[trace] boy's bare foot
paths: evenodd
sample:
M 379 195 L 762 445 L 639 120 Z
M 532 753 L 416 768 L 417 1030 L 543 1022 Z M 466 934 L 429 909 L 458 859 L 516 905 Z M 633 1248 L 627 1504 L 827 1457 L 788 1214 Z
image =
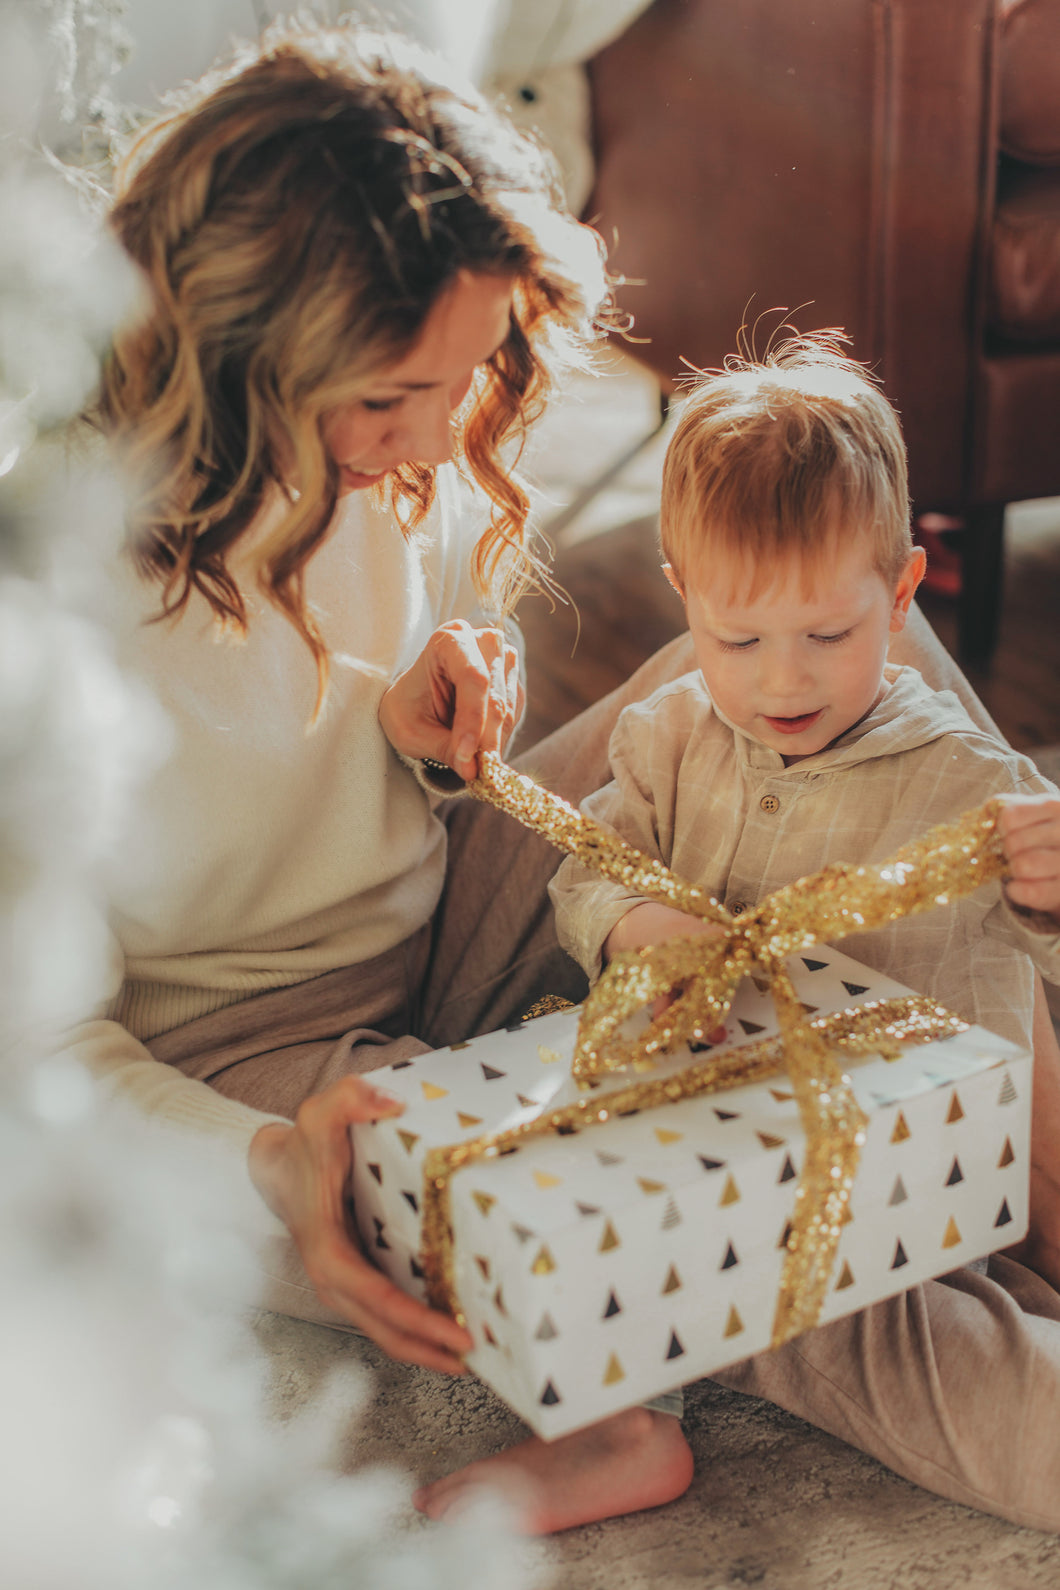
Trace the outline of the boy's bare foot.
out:
M 535 1436 L 500 1454 L 472 1464 L 419 1490 L 413 1498 L 415 1506 L 434 1520 L 459 1511 L 484 1487 L 500 1493 L 514 1506 L 517 1527 L 525 1534 L 543 1534 L 664 1504 L 683 1494 L 692 1480 L 693 1458 L 676 1417 L 638 1406 L 548 1444 Z

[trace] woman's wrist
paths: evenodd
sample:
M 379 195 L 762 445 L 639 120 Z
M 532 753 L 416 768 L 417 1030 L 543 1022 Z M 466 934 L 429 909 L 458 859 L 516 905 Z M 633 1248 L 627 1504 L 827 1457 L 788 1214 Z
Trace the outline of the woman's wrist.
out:
M 279 1188 L 281 1159 L 293 1126 L 283 1122 L 269 1122 L 260 1128 L 251 1140 L 248 1152 L 248 1171 L 254 1187 L 271 1211 L 282 1219 L 283 1213 L 280 1205 Z

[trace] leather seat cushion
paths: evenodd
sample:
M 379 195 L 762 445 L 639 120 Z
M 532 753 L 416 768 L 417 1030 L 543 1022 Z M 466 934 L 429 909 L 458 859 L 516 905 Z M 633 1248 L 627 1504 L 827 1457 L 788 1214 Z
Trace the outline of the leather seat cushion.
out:
M 1043 165 L 1060 165 L 1060 0 L 1004 0 L 1000 44 L 1000 143 L 1005 152 L 1022 161 Z
M 1020 341 L 1060 341 L 1060 171 L 1005 164 L 1001 171 L 991 247 L 989 320 L 992 331 L 1003 337 Z

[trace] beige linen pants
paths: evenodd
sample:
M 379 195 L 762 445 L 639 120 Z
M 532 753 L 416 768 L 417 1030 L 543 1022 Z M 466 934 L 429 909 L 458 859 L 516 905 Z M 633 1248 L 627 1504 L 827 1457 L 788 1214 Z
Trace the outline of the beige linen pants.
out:
M 963 1270 L 806 1334 L 777 1352 L 759 1355 L 716 1375 L 722 1384 L 769 1400 L 880 1459 L 898 1473 L 948 1498 L 1039 1528 L 1060 1533 L 1060 1296 L 1032 1272 L 1006 1258 L 994 1258 L 986 1276 Z M 450 863 L 445 893 L 432 923 L 404 945 L 376 960 L 249 1000 L 197 1020 L 152 1042 L 152 1053 L 231 1096 L 264 1110 L 293 1115 L 301 1100 L 351 1070 L 362 1071 L 506 1025 L 546 992 L 583 998 L 584 978 L 556 944 L 545 884 L 561 858 L 550 846 L 491 808 L 465 798 L 446 805 Z M 527 754 L 519 765 L 576 802 L 609 777 L 605 747 L 620 708 L 695 665 L 686 636 L 647 662 L 625 686 Z M 288 1243 L 270 1265 L 268 1305 L 298 1317 L 342 1325 L 316 1298 Z M 896 652 L 896 660 L 916 663 L 933 685 L 956 689 L 979 721 L 990 722 L 918 614 Z

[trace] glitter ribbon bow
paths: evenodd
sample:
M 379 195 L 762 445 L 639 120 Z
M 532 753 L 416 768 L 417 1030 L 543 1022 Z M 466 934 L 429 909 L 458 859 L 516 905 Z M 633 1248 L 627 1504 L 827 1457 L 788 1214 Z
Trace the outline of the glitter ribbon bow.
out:
M 531 1136 L 604 1122 L 613 1114 L 732 1086 L 786 1066 L 808 1143 L 796 1199 L 772 1336 L 774 1347 L 812 1326 L 819 1317 L 847 1209 L 867 1120 L 835 1058 L 834 1049 L 894 1052 L 901 1043 L 930 1041 L 963 1029 L 965 1024 L 929 999 L 880 1002 L 810 1022 L 788 974 L 785 957 L 824 941 L 871 929 L 964 896 L 1004 871 L 1004 858 L 996 822 L 1001 803 L 992 800 L 951 824 L 941 825 L 882 864 L 835 864 L 777 891 L 738 920 L 714 899 L 491 754 L 485 754 L 470 792 L 516 818 L 591 869 L 643 898 L 658 901 L 715 925 L 717 934 L 683 938 L 614 957 L 584 1004 L 571 1068 L 580 1087 L 593 1090 L 610 1071 L 651 1071 L 659 1056 L 683 1042 L 700 1043 L 721 1023 L 744 976 L 757 975 L 770 988 L 777 1011 L 781 1040 L 730 1050 L 671 1077 L 651 1078 L 543 1115 L 516 1128 L 429 1153 L 425 1169 L 424 1247 L 431 1299 L 460 1313 L 453 1286 L 448 1210 L 449 1180 L 456 1169 L 482 1156 L 493 1157 Z M 670 1001 L 636 1038 L 623 1037 L 621 1029 L 632 1015 L 664 996 Z

